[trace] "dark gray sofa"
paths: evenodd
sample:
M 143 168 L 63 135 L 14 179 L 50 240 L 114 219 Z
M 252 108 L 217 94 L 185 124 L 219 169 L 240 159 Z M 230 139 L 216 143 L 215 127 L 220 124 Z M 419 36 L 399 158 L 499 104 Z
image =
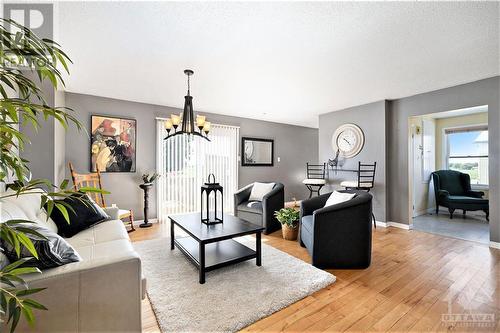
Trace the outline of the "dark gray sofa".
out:
M 367 268 L 371 262 L 372 234 L 372 195 L 363 191 L 338 191 L 341 192 L 356 193 L 355 197 L 351 200 L 327 207 L 324 206 L 331 193 L 325 194 L 306 200 L 302 201 L 300 211 L 300 232 L 299 237 L 301 246 L 306 247 L 312 259 L 312 265 L 319 268 L 354 269 Z
M 239 190 L 234 195 L 234 215 L 244 220 L 265 227 L 264 234 L 268 234 L 280 229 L 281 225 L 274 216 L 274 212 L 284 207 L 284 185 L 276 182 L 272 190 L 264 196 L 262 202 L 256 201 L 248 202 L 253 185 L 252 183 Z

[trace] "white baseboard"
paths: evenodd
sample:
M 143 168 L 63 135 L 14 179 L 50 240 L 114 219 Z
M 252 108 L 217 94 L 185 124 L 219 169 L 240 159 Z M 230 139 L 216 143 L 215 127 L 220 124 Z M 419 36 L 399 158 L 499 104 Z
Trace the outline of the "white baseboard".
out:
M 408 230 L 412 229 L 412 225 L 410 224 L 411 225 L 396 222 L 392 222 L 391 221 L 387 222 L 388 226 L 394 227 L 406 230 Z
M 412 225 L 409 225 L 395 222 L 387 221 L 389 222 L 376 221 L 376 225 L 382 227 L 386 228 L 387 227 L 392 227 L 408 230 L 412 229 Z
M 500 244 L 499 242 L 495 242 L 491 241 L 490 240 L 489 247 L 497 249 L 500 249 Z

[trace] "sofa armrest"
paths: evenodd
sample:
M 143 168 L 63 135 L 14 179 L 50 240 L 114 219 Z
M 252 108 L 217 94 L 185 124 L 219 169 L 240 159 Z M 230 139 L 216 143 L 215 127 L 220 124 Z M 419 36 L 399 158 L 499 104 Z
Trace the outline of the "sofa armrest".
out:
M 300 218 L 307 215 L 312 215 L 314 211 L 323 207 L 328 199 L 331 193 L 327 193 L 327 194 L 320 195 L 309 199 L 303 200 L 300 205 Z
M 39 293 L 32 295 L 32 298 L 45 305 L 50 311 L 39 311 L 37 315 L 36 326 L 32 329 L 23 322 L 20 331 L 35 332 L 65 332 L 118 331 L 141 332 L 141 301 L 142 289 L 141 262 L 137 253 L 130 251 L 118 257 L 85 260 L 46 270 L 39 274 L 30 275 L 27 279 L 30 287 L 37 287 L 48 288 Z
M 274 213 L 284 207 L 284 185 L 278 182 L 273 189 L 264 196 L 262 201 L 263 217 L 263 225 L 266 229 L 266 233 L 270 226 L 272 230 L 280 225 L 275 216 Z
M 236 215 L 237 211 L 237 206 L 246 201 L 248 201 L 249 198 L 254 184 L 250 184 L 240 189 L 236 192 L 234 194 L 234 215 Z
M 263 204 L 264 205 L 268 200 L 272 200 L 274 198 L 278 198 L 282 195 L 284 195 L 284 188 L 283 184 L 279 183 L 276 184 L 276 185 L 271 191 L 264 195 L 262 200 Z
M 476 191 L 470 190 L 466 192 L 466 195 L 472 197 L 479 198 L 483 198 L 484 194 L 484 192 L 482 191 Z

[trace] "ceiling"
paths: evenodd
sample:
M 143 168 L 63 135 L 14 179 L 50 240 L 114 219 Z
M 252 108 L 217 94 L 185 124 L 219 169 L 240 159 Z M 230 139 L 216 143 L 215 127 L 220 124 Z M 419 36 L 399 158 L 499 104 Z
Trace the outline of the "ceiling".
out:
M 67 91 L 182 108 L 186 87 L 184 68 L 192 68 L 195 72 L 191 84 L 195 110 L 308 126 L 318 127 L 318 114 L 385 99 L 394 99 L 499 75 L 499 3 L 488 2 L 268 2 L 62 2 L 57 5 L 59 24 L 56 28 L 59 40 L 74 62 L 67 83 Z

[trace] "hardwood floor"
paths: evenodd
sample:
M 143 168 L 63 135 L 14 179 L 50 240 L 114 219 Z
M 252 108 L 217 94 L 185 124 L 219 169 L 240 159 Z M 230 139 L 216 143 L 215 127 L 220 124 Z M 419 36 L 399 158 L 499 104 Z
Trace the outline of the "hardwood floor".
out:
M 275 332 L 284 331 L 297 332 L 308 331 L 312 332 L 369 331 L 479 331 L 483 332 L 500 331 L 500 250 L 490 249 L 486 245 L 414 231 L 409 231 L 393 228 L 379 228 L 374 231 L 373 240 L 372 265 L 366 270 L 328 270 L 338 278 L 334 284 L 282 310 L 251 325 L 243 330 L 247 332 Z M 265 243 L 303 260 L 309 262 L 308 253 L 296 243 L 281 239 L 280 231 L 262 238 Z M 493 326 L 482 326 L 478 323 L 469 324 L 456 321 L 442 322 L 442 315 L 450 314 L 494 314 Z M 151 229 L 140 229 L 130 234 L 132 240 L 136 241 L 168 236 L 167 225 L 155 224 Z M 148 300 L 143 302 L 143 332 L 158 332 L 159 328 Z

